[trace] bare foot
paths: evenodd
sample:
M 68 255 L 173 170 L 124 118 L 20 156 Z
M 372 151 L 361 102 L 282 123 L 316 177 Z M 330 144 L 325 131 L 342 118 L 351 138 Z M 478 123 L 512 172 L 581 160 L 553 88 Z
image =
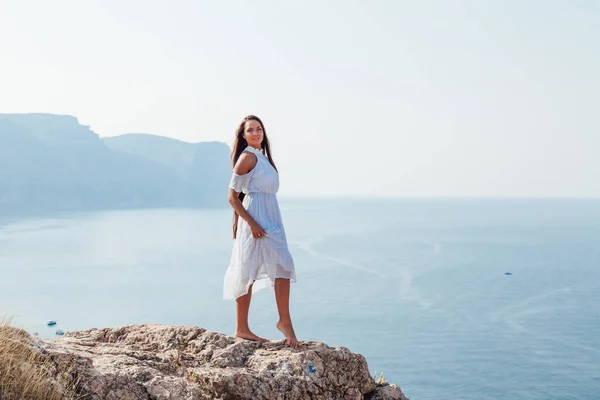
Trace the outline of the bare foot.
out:
M 291 322 L 285 324 L 280 321 L 276 324 L 277 329 L 281 331 L 284 335 L 287 340 L 287 343 L 293 348 L 297 348 L 298 346 L 298 342 L 292 325 Z
M 238 331 L 237 330 L 233 337 L 254 341 L 265 342 L 269 342 L 269 339 L 263 338 L 256 335 L 250 331 L 249 330 L 247 331 Z

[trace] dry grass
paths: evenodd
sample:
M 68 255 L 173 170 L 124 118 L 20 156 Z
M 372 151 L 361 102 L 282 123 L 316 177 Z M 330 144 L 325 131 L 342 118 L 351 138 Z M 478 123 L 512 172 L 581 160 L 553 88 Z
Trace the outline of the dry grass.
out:
M 44 354 L 33 346 L 35 340 L 23 330 L 10 326 L 10 319 L 0 318 L 0 400 L 25 400 L 42 399 L 53 400 L 77 398 L 75 388 L 67 371 L 59 371 L 58 367 Z
M 380 374 L 379 378 L 377 378 L 377 371 L 375 371 L 374 374 L 373 379 L 374 379 L 376 384 L 381 385 L 387 384 L 387 382 L 384 377 L 384 373 L 382 371 Z

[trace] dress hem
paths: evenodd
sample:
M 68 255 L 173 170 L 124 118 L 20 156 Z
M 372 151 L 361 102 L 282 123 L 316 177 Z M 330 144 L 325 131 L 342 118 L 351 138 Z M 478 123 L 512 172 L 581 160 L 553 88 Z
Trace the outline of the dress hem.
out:
M 235 300 L 240 297 L 248 294 L 249 288 L 252 285 L 256 285 L 258 282 L 258 286 L 253 286 L 253 294 L 269 286 L 272 288 L 276 279 L 289 279 L 291 283 L 296 283 L 297 279 L 295 273 L 295 267 L 287 268 L 280 264 L 277 265 L 290 274 L 284 275 L 280 275 L 278 274 L 273 276 L 268 274 L 268 272 L 259 273 L 251 282 L 246 283 L 245 288 L 241 293 L 236 296 L 235 294 L 224 294 L 223 299 L 226 300 Z M 266 285 L 266 280 L 270 280 L 270 285 Z M 269 266 L 266 263 L 260 266 Z M 228 269 L 231 268 L 235 268 L 231 266 Z

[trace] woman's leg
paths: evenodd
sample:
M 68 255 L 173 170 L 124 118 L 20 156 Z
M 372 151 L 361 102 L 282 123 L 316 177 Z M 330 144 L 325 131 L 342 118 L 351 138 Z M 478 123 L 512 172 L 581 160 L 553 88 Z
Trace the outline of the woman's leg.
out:
M 298 347 L 298 342 L 293 327 L 289 310 L 290 284 L 290 279 L 278 278 L 275 281 L 275 293 L 279 316 L 279 320 L 276 325 L 276 326 L 285 336 L 289 345 L 294 348 Z
M 263 338 L 256 335 L 250 331 L 248 321 L 248 317 L 252 294 L 252 284 L 249 288 L 247 294 L 239 297 L 236 300 L 236 330 L 235 337 L 240 338 L 257 341 L 266 342 L 270 340 Z

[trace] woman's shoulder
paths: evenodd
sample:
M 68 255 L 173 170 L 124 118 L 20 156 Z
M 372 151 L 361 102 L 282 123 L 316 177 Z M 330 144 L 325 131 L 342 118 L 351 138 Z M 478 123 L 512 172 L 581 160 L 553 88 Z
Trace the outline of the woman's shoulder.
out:
M 249 151 L 244 150 L 240 156 L 234 167 L 233 172 L 239 175 L 242 175 L 247 173 L 254 169 L 257 164 L 258 160 L 258 156 Z

